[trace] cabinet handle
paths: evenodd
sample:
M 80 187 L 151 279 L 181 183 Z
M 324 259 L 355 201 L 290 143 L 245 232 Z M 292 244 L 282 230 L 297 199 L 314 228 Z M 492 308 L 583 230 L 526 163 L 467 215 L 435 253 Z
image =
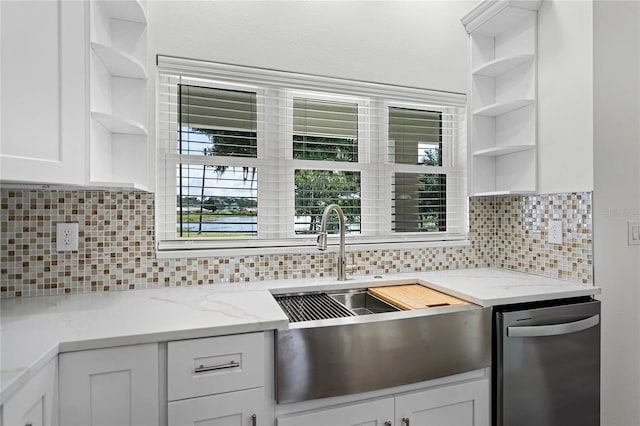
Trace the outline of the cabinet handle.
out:
M 402 418 L 402 422 L 404 426 L 410 426 L 410 420 L 407 416 L 406 418 Z
M 223 369 L 234 368 L 238 367 L 241 365 L 239 363 L 235 361 L 228 362 L 230 363 L 225 364 L 210 366 L 205 367 L 204 365 L 200 365 L 199 367 L 194 369 L 194 373 L 200 373 L 219 370 Z
M 387 426 L 392 426 L 392 422 L 389 420 L 385 422 L 384 425 Z
M 539 326 L 515 326 L 507 327 L 507 337 L 535 337 L 559 335 L 568 334 L 585 330 L 600 324 L 600 315 L 597 314 L 588 318 L 574 322 Z
M 32 422 L 30 421 L 29 421 L 25 423 L 25 426 L 32 426 Z
M 254 413 L 251 417 L 251 422 L 252 426 L 257 426 L 257 415 L 255 414 Z

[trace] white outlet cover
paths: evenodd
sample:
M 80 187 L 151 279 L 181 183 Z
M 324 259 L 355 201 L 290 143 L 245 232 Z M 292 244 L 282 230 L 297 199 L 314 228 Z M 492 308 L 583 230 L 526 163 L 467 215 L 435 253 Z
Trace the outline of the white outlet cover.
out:
M 550 220 L 548 224 L 548 242 L 552 244 L 563 244 L 562 236 L 562 232 L 563 226 L 561 220 Z
M 59 252 L 74 251 L 78 251 L 78 245 L 79 223 L 66 223 L 62 222 L 56 224 L 56 251 Z

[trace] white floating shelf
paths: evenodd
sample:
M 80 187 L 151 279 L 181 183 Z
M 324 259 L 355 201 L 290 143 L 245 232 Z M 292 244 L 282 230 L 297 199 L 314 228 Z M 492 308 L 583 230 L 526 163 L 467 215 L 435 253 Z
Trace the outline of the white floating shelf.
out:
M 92 49 L 101 60 L 112 75 L 116 76 L 140 79 L 147 79 L 147 74 L 143 65 L 132 56 L 122 51 L 111 46 L 96 42 L 92 42 L 91 45 Z
M 493 104 L 479 109 L 473 112 L 473 115 L 487 116 L 494 117 L 502 115 L 516 110 L 535 103 L 535 99 L 518 99 L 510 101 Z
M 472 74 L 481 76 L 494 77 L 498 76 L 520 65 L 533 61 L 535 55 L 529 54 L 524 54 L 520 55 L 517 55 L 506 57 L 496 59 L 485 64 L 476 69 Z
M 509 146 L 499 146 L 475 151 L 471 154 L 474 156 L 479 156 L 492 157 L 504 155 L 519 152 L 531 150 L 535 149 L 535 145 L 513 145 Z
M 147 20 L 146 11 L 139 0 L 120 0 L 114 1 L 106 0 L 104 3 L 111 17 L 110 18 L 135 22 L 143 24 L 147 24 Z
M 141 123 L 122 117 L 116 116 L 112 114 L 93 111 L 91 113 L 92 117 L 113 133 L 137 135 L 147 136 L 147 129 Z
M 532 190 L 502 190 L 498 191 L 482 192 L 472 194 L 472 196 L 478 196 L 476 197 L 487 196 L 495 196 L 518 195 L 534 195 L 537 193 Z

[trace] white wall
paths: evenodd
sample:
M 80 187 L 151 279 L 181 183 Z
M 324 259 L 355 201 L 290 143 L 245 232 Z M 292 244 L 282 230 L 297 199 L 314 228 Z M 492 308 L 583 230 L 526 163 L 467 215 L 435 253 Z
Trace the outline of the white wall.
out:
M 579 192 L 593 190 L 593 129 L 592 125 L 593 109 L 593 30 L 592 1 L 544 0 L 538 15 L 538 182 L 539 193 Z
M 150 44 L 152 53 L 289 71 L 465 93 L 468 79 L 467 50 L 468 38 L 460 19 L 472 6 L 473 2 L 455 1 L 398 2 L 394 1 L 166 1 L 149 0 L 148 5 L 151 39 Z
M 601 298 L 603 302 L 602 345 L 602 426 L 623 426 L 640 425 L 640 246 L 627 246 L 627 220 L 640 220 L 640 1 L 595 1 L 594 6 L 594 134 L 595 143 L 594 238 L 595 281 L 603 290 Z

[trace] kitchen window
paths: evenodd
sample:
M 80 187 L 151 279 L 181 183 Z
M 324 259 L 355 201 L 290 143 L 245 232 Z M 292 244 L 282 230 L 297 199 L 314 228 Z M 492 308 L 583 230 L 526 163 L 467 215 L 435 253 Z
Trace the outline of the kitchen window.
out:
M 158 184 L 157 205 L 158 253 L 204 255 L 215 249 L 266 252 L 270 249 L 284 251 L 313 247 L 324 207 L 332 203 L 340 205 L 345 213 L 348 244 L 356 244 L 425 243 L 466 239 L 466 205 L 464 119 L 464 95 L 171 58 L 158 57 Z M 337 218 L 332 216 L 328 231 L 337 231 Z

